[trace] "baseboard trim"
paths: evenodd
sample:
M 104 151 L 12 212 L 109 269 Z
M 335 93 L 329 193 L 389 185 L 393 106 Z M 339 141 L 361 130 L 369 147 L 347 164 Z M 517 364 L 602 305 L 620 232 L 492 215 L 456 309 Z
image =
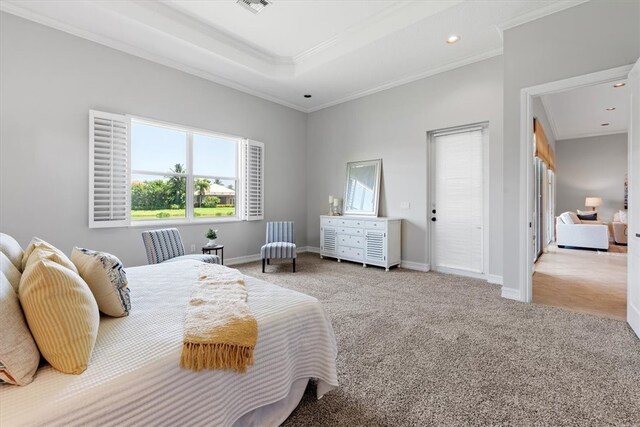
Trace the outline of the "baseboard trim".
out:
M 503 284 L 503 280 L 502 276 L 489 274 L 487 276 L 487 282 L 493 284 L 501 285 Z
M 519 289 L 514 289 L 502 287 L 501 294 L 502 297 L 508 299 L 519 301 L 522 301 L 521 294 Z
M 253 254 L 251 255 L 243 256 L 225 259 L 225 265 L 227 266 L 259 261 L 261 260 L 261 254 Z M 307 252 L 312 253 L 319 253 L 321 249 L 314 247 L 305 246 L 305 247 L 297 247 L 297 253 L 303 253 Z
M 254 254 L 252 255 L 244 256 L 225 259 L 224 264 L 227 266 L 240 264 L 252 262 L 261 260 L 261 258 L 260 254 Z
M 640 308 L 636 307 L 633 303 L 629 303 L 627 311 L 627 319 L 629 324 L 638 337 L 640 338 Z
M 302 247 L 298 249 L 298 252 L 304 252 L 315 253 L 319 254 L 320 253 L 320 249 L 319 247 L 307 246 L 306 247 Z
M 426 272 L 430 271 L 430 265 L 425 263 L 421 263 L 410 261 L 405 260 L 401 260 L 400 267 L 403 268 L 418 271 Z

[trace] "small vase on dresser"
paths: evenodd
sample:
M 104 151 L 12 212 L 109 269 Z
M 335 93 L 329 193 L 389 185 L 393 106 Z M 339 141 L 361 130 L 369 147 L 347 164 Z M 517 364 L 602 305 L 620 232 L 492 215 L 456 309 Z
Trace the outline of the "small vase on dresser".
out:
M 401 264 L 401 220 L 379 217 L 367 217 L 345 216 L 341 217 L 321 215 L 321 257 L 337 258 L 338 262 L 345 260 L 363 263 L 363 267 L 372 265 L 384 267 L 387 271 L 393 266 Z

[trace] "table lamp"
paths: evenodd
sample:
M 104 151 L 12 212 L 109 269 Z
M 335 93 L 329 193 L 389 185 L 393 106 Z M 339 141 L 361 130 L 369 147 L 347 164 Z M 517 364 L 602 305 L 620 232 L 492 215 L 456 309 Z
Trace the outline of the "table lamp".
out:
M 602 203 L 602 198 L 598 197 L 586 197 L 585 202 L 585 206 L 587 207 L 591 207 L 593 211 L 595 211 L 597 207 L 601 205 Z

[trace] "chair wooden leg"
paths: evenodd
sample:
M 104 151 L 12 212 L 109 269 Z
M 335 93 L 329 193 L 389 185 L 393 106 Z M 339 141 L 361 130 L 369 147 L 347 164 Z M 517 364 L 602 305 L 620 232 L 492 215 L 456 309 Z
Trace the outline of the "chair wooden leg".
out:
M 296 258 L 293 258 L 293 271 L 295 274 L 296 270 Z
M 263 257 L 262 262 L 262 273 L 265 273 L 265 260 Z

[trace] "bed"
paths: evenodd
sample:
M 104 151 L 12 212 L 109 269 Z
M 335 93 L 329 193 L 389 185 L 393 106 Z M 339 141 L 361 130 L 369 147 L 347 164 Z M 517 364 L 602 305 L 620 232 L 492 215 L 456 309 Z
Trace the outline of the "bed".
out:
M 130 268 L 126 270 L 131 291 L 131 314 L 124 318 L 102 317 L 96 343 L 88 369 L 81 375 L 63 374 L 46 365 L 40 367 L 33 382 L 25 387 L 0 384 L 0 426 L 25 425 L 105 425 L 187 425 L 192 426 L 277 425 L 284 421 L 298 404 L 310 379 L 314 379 L 318 398 L 338 386 L 336 368 L 336 343 L 331 324 L 321 305 L 315 298 L 247 276 L 248 303 L 258 323 L 258 339 L 254 354 L 256 363 L 244 374 L 221 371 L 192 372 L 179 367 L 185 309 L 187 301 L 197 277 L 199 261 L 185 261 Z

